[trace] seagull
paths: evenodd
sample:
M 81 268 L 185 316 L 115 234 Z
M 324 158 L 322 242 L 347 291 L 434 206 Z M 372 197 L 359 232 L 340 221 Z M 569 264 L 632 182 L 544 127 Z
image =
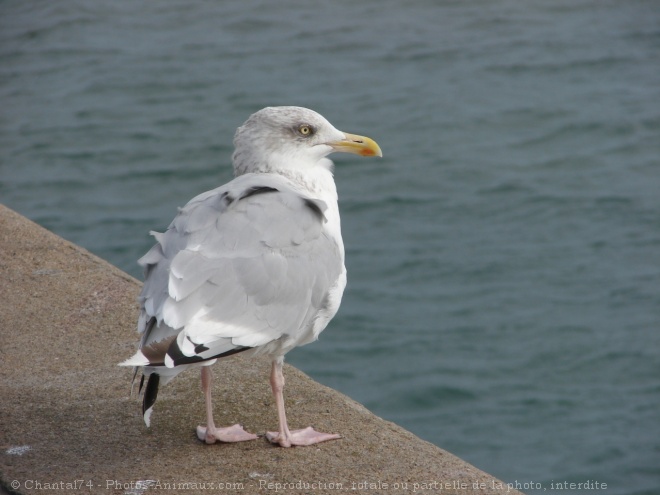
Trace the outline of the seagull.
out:
M 345 152 L 365 156 L 383 156 L 379 147 L 373 139 L 339 131 L 317 112 L 301 107 L 266 107 L 252 115 L 235 133 L 232 159 L 235 178 L 225 185 L 198 195 L 182 208 L 164 233 L 151 232 L 157 243 L 137 262 L 144 268 L 145 282 L 139 298 L 140 310 L 137 327 L 141 338 L 138 352 L 119 365 L 136 367 L 133 378 L 142 370 L 140 391 L 148 377 L 142 404 L 143 418 L 148 428 L 160 383 L 165 384 L 187 368 L 201 368 L 201 382 L 205 397 L 207 424 L 196 429 L 197 437 L 205 443 L 246 441 L 258 438 L 238 424 L 217 428 L 213 420 L 211 391 L 212 375 L 210 367 L 219 359 L 240 353 L 246 356 L 267 356 L 272 362 L 270 381 L 279 420 L 278 431 L 265 433 L 268 440 L 283 447 L 310 445 L 339 438 L 338 434 L 321 433 L 311 428 L 289 430 L 283 396 L 284 383 L 283 366 L 285 354 L 296 347 L 315 341 L 337 312 L 347 280 L 336 188 L 333 177 L 333 163 L 326 156 L 334 152 Z

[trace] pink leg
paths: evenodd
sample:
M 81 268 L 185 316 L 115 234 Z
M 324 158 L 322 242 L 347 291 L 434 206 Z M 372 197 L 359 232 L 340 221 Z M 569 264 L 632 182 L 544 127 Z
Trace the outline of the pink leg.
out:
M 219 428 L 215 427 L 212 415 L 212 406 L 211 391 L 212 373 L 209 366 L 204 366 L 201 370 L 201 376 L 202 388 L 205 395 L 207 418 L 207 426 L 198 426 L 196 431 L 198 438 L 208 444 L 212 444 L 217 441 L 224 442 L 239 442 L 257 439 L 256 435 L 247 432 L 238 424 L 229 427 Z
M 287 422 L 283 394 L 283 390 L 285 381 L 282 370 L 283 366 L 283 359 L 273 361 L 270 381 L 277 409 L 279 422 L 279 432 L 267 432 L 266 436 L 269 441 L 276 443 L 283 447 L 289 447 L 293 445 L 304 446 L 341 438 L 339 434 L 332 434 L 317 432 L 311 427 L 299 430 L 290 431 Z

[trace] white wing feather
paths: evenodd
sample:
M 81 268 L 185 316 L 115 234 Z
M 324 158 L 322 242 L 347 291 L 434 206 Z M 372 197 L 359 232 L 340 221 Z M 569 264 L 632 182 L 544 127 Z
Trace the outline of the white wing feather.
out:
M 138 330 L 143 333 L 141 352 L 124 364 L 172 366 L 176 363 L 164 355 L 175 340 L 182 354 L 203 360 L 246 347 L 265 352 L 282 354 L 293 347 L 314 340 L 337 310 L 345 282 L 341 242 L 324 229 L 326 203 L 303 195 L 284 177 L 261 174 L 245 174 L 224 186 L 197 196 L 182 208 L 165 233 L 154 233 L 157 243 L 139 262 L 144 266 L 146 280 L 140 298 L 142 309 Z

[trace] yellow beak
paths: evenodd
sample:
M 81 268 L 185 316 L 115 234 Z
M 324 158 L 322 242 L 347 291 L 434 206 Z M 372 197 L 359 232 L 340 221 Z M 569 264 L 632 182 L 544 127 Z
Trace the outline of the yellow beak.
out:
M 328 143 L 336 152 L 344 152 L 356 154 L 363 156 L 374 156 L 383 157 L 382 152 L 379 146 L 375 141 L 368 137 L 345 133 L 345 139 L 338 141 Z

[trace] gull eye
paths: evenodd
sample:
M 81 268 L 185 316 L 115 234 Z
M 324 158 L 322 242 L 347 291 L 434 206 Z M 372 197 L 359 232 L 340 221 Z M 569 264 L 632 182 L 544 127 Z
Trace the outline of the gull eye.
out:
M 297 130 L 300 135 L 304 137 L 308 137 L 314 134 L 315 130 L 314 129 L 311 125 L 305 124 L 303 124 L 299 126 Z

